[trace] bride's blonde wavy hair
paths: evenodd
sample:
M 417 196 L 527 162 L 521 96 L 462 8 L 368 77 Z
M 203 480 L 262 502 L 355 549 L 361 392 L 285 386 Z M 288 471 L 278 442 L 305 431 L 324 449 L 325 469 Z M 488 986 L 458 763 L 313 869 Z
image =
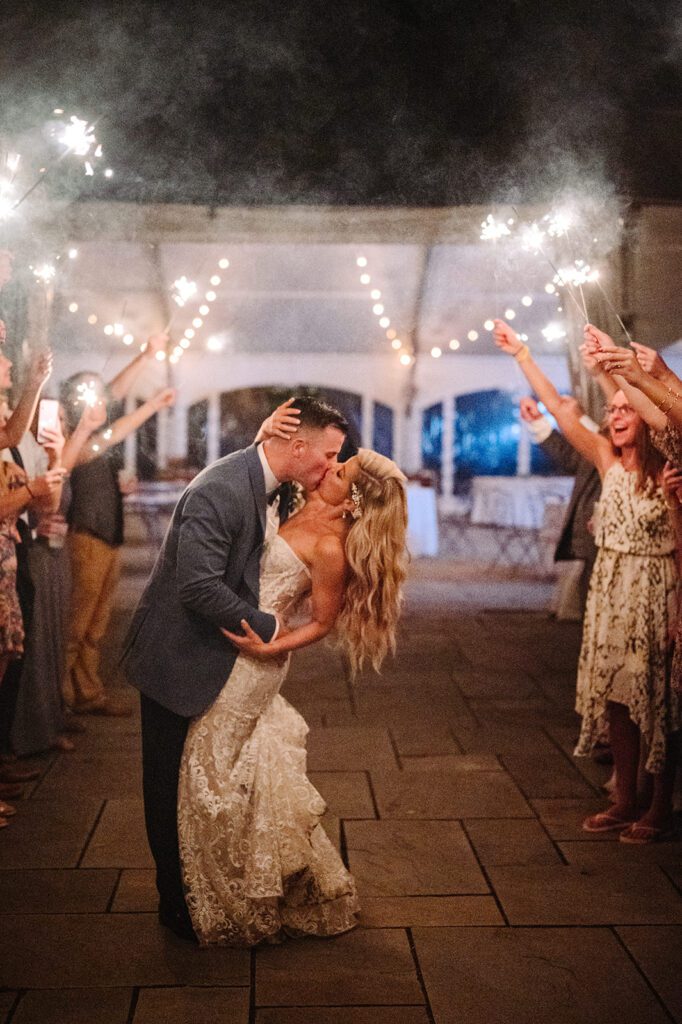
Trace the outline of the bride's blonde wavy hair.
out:
M 393 461 L 371 450 L 360 448 L 357 455 L 360 470 L 351 488 L 356 507 L 354 520 L 346 539 L 345 549 L 349 572 L 343 607 L 338 620 L 339 632 L 347 652 L 353 677 L 368 663 L 378 672 L 387 654 L 395 652 L 397 625 L 402 604 L 402 587 L 406 574 L 408 558 L 406 547 L 407 507 L 404 475 Z

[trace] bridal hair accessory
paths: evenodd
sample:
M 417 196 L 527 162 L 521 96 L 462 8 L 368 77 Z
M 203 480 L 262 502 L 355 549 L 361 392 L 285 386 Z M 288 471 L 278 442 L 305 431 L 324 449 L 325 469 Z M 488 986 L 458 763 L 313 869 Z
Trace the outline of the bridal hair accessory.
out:
M 353 508 L 351 512 L 351 516 L 355 520 L 359 519 L 362 515 L 361 496 L 360 491 L 356 484 L 352 483 L 351 485 L 350 494 L 353 504 Z

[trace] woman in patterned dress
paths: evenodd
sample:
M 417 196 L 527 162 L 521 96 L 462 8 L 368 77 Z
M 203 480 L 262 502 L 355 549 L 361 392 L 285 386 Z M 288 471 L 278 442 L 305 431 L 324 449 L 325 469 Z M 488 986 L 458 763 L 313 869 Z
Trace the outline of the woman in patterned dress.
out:
M 576 755 L 588 756 L 607 721 L 616 772 L 615 801 L 608 810 L 592 815 L 582 823 L 587 832 L 620 831 L 622 841 L 641 843 L 658 837 L 669 827 L 672 811 L 670 782 L 674 774 L 674 744 L 671 739 L 682 723 L 682 702 L 669 683 L 669 637 L 675 614 L 674 600 L 677 575 L 675 560 L 676 537 L 661 486 L 664 458 L 652 444 L 647 427 L 621 390 L 615 393 L 607 410 L 609 437 L 593 433 L 581 425 L 573 402 L 564 400 L 533 361 L 528 350 L 509 326 L 496 320 L 495 341 L 501 349 L 515 356 L 532 387 L 554 416 L 570 443 L 596 466 L 604 483 L 598 509 L 595 541 L 599 549 L 588 595 L 578 673 L 576 708 L 583 720 Z M 638 816 L 637 785 L 640 751 L 645 751 L 645 765 L 653 780 L 651 805 Z

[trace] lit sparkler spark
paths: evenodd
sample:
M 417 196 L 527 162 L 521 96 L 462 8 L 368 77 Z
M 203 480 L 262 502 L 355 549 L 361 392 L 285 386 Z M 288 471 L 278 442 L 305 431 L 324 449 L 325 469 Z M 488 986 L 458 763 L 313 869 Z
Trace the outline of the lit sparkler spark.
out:
M 53 264 L 44 263 L 31 268 L 36 279 L 48 285 L 56 276 L 56 269 Z
M 567 234 L 574 221 L 573 217 L 567 210 L 559 210 L 547 215 L 544 219 L 548 222 L 548 234 L 553 237 L 562 237 Z
M 197 292 L 197 287 L 196 282 L 188 280 L 186 276 L 183 276 L 174 282 L 172 287 L 174 291 L 173 300 L 182 308 Z
M 560 285 L 567 285 L 577 287 L 596 281 L 599 277 L 599 273 L 597 269 L 592 269 L 585 261 L 578 260 L 573 263 L 575 264 L 559 268 L 553 279 L 554 283 Z
M 521 239 L 523 248 L 530 251 L 537 252 L 541 250 L 545 234 L 536 222 L 523 228 Z
M 20 154 L 14 153 L 9 153 L 6 159 L 6 166 L 13 176 L 15 175 L 18 169 L 21 158 Z
M 549 323 L 541 332 L 547 342 L 550 343 L 556 342 L 566 337 L 566 332 L 560 324 L 554 323 Z
M 76 402 L 93 408 L 99 400 L 99 392 L 95 380 L 81 383 L 77 386 L 77 397 Z
M 480 236 L 481 240 L 493 240 L 495 241 L 504 236 L 509 236 L 511 233 L 506 223 L 496 220 L 492 214 L 489 214 L 481 224 L 481 232 Z
M 76 116 L 71 116 L 69 122 L 63 125 L 61 132 L 58 136 L 58 141 L 65 146 L 66 150 L 80 156 L 87 156 L 93 147 L 100 150 L 95 152 L 95 156 L 101 156 L 101 147 L 98 146 L 94 133 L 94 126 Z

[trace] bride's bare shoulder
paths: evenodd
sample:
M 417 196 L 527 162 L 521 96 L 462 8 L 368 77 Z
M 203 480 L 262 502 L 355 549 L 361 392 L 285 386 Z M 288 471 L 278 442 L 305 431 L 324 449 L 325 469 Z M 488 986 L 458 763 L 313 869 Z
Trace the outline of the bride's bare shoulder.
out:
M 329 531 L 321 535 L 316 541 L 313 551 L 312 562 L 313 568 L 323 568 L 330 573 L 345 573 L 346 561 L 344 538 L 336 533 Z

